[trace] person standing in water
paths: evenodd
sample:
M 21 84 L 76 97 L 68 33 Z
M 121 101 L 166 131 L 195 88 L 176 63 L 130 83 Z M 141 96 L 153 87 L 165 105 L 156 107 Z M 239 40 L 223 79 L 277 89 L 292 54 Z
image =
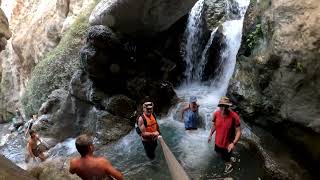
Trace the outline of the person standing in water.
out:
M 225 162 L 226 167 L 225 168 L 225 173 L 228 173 L 232 171 L 232 166 L 231 157 L 232 151 L 236 145 L 239 140 L 241 135 L 240 122 L 240 118 L 237 113 L 233 111 L 230 109 L 231 103 L 227 97 L 222 97 L 218 105 L 219 109 L 213 113 L 213 118 L 212 122 L 213 122 L 208 139 L 208 143 L 210 143 L 213 134 L 216 130 L 215 141 L 215 150 L 222 158 Z
M 181 116 L 184 121 L 185 125 L 185 130 L 197 130 L 199 121 L 199 116 L 198 109 L 199 105 L 197 104 L 197 100 L 196 96 L 191 96 L 189 101 L 189 105 L 183 108 L 182 113 L 181 111 Z
M 140 132 L 141 139 L 147 156 L 151 160 L 155 158 L 155 150 L 157 146 L 157 139 L 160 134 L 159 126 L 153 113 L 153 103 L 151 102 L 145 102 L 143 105 L 143 113 L 138 119 L 138 125 Z
M 25 160 L 25 162 L 29 162 L 30 157 L 34 159 L 35 161 L 36 157 L 40 158 L 41 161 L 44 161 L 46 158 L 43 152 L 45 151 L 42 149 L 41 142 L 40 138 L 38 136 L 35 131 L 31 130 L 29 131 L 30 137 L 28 141 L 27 148 L 28 154 Z M 39 143 L 41 144 L 38 144 Z
M 115 169 L 107 159 L 103 157 L 97 157 L 93 156 L 94 148 L 92 137 L 89 136 L 84 134 L 77 137 L 75 144 L 77 151 L 80 153 L 81 157 L 71 159 L 70 162 L 69 172 L 72 174 L 76 174 L 81 178 L 84 180 L 97 180 L 112 179 L 114 178 L 118 180 L 122 180 L 123 176 L 121 172 Z

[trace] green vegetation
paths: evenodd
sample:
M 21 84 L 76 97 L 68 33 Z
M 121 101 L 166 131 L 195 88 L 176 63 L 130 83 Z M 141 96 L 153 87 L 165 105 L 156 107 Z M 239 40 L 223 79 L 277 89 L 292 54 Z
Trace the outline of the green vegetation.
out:
M 82 15 L 77 18 L 70 28 L 65 34 L 60 42 L 56 48 L 52 51 L 41 61 L 37 65 L 34 69 L 31 75 L 31 78 L 27 85 L 25 93 L 21 99 L 22 107 L 24 111 L 27 116 L 34 113 L 38 112 L 39 109 L 53 90 L 61 88 L 67 89 L 72 76 L 79 68 L 80 61 L 79 60 L 79 52 L 84 43 L 86 31 L 89 26 L 88 18 L 94 6 L 92 6 Z
M 246 41 L 245 41 L 247 49 L 250 53 L 250 55 L 252 51 L 258 43 L 259 38 L 261 37 L 263 33 L 262 32 L 261 24 L 257 24 L 255 27 L 254 31 L 250 32 L 246 37 Z

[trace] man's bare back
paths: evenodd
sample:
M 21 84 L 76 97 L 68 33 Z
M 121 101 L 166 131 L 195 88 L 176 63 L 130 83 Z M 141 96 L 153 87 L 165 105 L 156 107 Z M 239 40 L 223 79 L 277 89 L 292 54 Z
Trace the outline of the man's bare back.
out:
M 113 177 L 117 179 L 122 179 L 122 174 L 114 168 L 108 160 L 102 157 L 101 157 L 85 156 L 87 157 L 75 158 L 70 161 L 70 173 L 74 174 L 75 173 L 84 180 L 98 180 L 113 179 L 110 177 Z

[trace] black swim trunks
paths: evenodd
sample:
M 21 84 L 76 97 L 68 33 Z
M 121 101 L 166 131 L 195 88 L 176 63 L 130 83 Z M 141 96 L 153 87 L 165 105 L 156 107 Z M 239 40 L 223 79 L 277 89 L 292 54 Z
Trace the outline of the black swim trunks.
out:
M 35 149 L 32 149 L 32 152 L 36 158 L 37 157 L 40 155 L 41 151 L 40 145 L 37 145 Z
M 154 159 L 155 157 L 155 150 L 157 146 L 157 141 L 142 141 L 146 154 L 147 155 L 149 159 Z
M 228 152 L 228 149 L 219 147 L 216 145 L 215 146 L 215 151 L 219 154 L 220 154 L 223 160 L 227 162 L 230 162 L 230 158 L 231 158 L 232 151 L 230 152 Z

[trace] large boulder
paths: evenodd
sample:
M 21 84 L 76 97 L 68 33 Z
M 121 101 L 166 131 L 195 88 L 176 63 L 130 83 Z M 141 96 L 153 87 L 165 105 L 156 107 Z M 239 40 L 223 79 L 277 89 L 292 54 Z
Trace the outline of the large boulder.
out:
M 107 111 L 114 115 L 126 118 L 128 119 L 133 116 L 135 111 L 136 111 L 136 105 L 134 101 L 126 96 L 122 95 L 114 95 L 116 96 L 112 96 L 110 99 L 106 99 L 103 103 L 106 108 Z
M 11 36 L 11 31 L 9 29 L 9 23 L 7 18 L 1 8 L 0 10 L 0 52 L 5 49 L 6 43 L 7 45 L 7 40 L 9 40 Z
M 13 163 L 2 155 L 0 155 L 0 178 L 3 179 L 7 179 L 24 180 L 36 180 L 31 174 L 22 169 Z
M 71 174 L 69 171 L 68 172 L 70 163 L 68 158 L 55 158 L 57 159 L 47 161 L 43 163 L 30 166 L 27 170 L 30 174 L 38 180 L 80 180 L 82 179 L 75 174 Z
M 156 106 L 159 113 L 166 112 L 174 101 L 176 96 L 171 83 L 162 80 L 169 77 L 167 68 L 175 68 L 171 61 L 162 57 L 160 52 L 156 52 L 147 48 L 142 45 L 141 49 L 144 49 L 143 53 L 136 55 L 134 59 L 130 58 L 130 53 L 125 46 L 122 45 L 114 32 L 110 28 L 100 25 L 89 27 L 87 35 L 87 43 L 81 50 L 81 67 L 87 74 L 89 78 L 93 81 L 94 87 L 107 94 L 112 95 L 124 94 L 135 101 L 135 103 L 140 104 L 143 99 L 148 95 L 156 104 Z
M 176 1 L 168 0 L 102 0 L 95 8 L 92 13 L 89 20 L 91 25 L 105 25 L 114 29 L 124 34 L 127 34 L 135 36 L 140 35 L 152 35 L 156 33 L 161 32 L 168 29 L 172 25 L 179 19 L 188 13 L 188 11 L 192 8 L 196 1 L 197 0 L 174 0 Z
M 88 74 L 82 71 L 77 71 L 71 80 L 69 91 L 67 91 L 60 89 L 53 91 L 52 93 L 39 111 L 40 117 L 38 121 L 33 128 L 38 131 L 41 135 L 53 138 L 61 141 L 70 137 L 75 137 L 80 134 L 85 133 L 91 134 L 98 138 L 99 142 L 105 144 L 114 141 L 127 134 L 133 127 L 133 122 L 129 119 L 134 113 L 136 109 L 134 101 L 125 96 L 121 95 L 111 97 L 101 92 L 97 91 L 93 84 L 92 80 L 90 80 Z M 109 111 L 105 111 L 106 108 Z
M 103 145 L 117 140 L 126 135 L 133 129 L 133 123 L 131 123 L 129 119 L 123 117 L 117 116 L 115 116 L 107 112 L 100 111 L 100 113 L 98 113 L 98 118 L 96 122 L 96 130 L 94 135 L 98 138 L 99 143 Z
M 320 165 L 320 146 L 314 143 L 320 140 L 320 92 L 316 89 L 320 89 L 320 63 L 318 59 L 320 52 L 320 32 L 317 30 L 320 28 L 319 15 L 320 5 L 317 0 L 308 0 L 303 3 L 299 1 L 283 0 L 261 0 L 263 1 L 252 2 L 248 11 L 244 25 L 244 31 L 242 43 L 239 53 L 235 72 L 229 90 L 229 94 L 232 95 L 237 102 L 239 110 L 245 119 L 266 127 L 272 129 L 274 133 L 284 138 L 293 146 L 295 150 L 301 153 L 306 164 L 312 168 Z

